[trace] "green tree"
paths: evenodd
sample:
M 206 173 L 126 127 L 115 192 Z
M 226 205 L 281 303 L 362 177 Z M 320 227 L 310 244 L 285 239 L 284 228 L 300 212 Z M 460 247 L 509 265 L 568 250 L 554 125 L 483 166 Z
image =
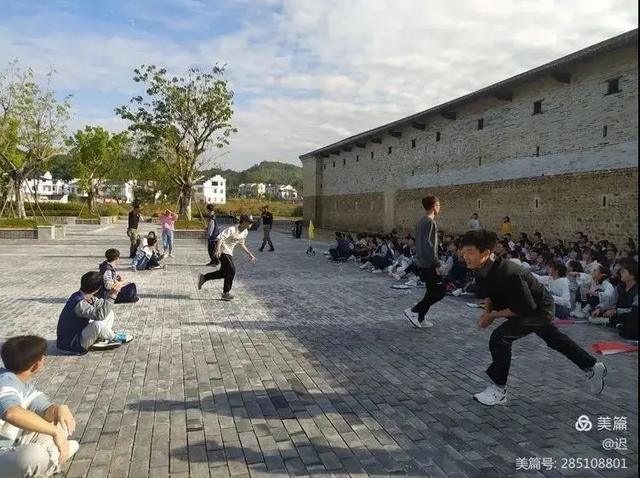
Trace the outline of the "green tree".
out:
M 7 173 L 11 181 L 11 189 L 16 200 L 17 216 L 22 219 L 26 216 L 21 186 L 36 170 L 45 168 L 48 162 L 64 150 L 64 128 L 69 116 L 69 96 L 58 102 L 51 87 L 52 74 L 48 73 L 46 85 L 42 87 L 36 83 L 32 69 L 21 70 L 15 61 L 4 72 L 0 72 L 0 169 Z
M 147 66 L 143 65 L 134 71 L 134 81 L 146 85 L 145 95 L 133 97 L 130 106 L 123 106 L 116 109 L 118 115 L 132 122 L 129 128 L 142 134 L 146 143 L 153 145 L 153 149 L 164 164 L 170 179 L 179 188 L 180 214 L 184 217 L 191 219 L 191 204 L 194 183 L 201 174 L 207 154 L 212 147 L 221 148 L 229 144 L 230 135 L 237 131 L 230 123 L 233 112 L 233 93 L 224 77 L 224 67 L 215 66 L 210 72 L 203 72 L 196 68 L 189 69 L 185 77 L 169 77 L 166 70 L 153 65 Z
M 86 126 L 84 130 L 79 130 L 66 141 L 69 148 L 69 155 L 78 179 L 78 186 L 89 194 L 87 200 L 90 211 L 94 210 L 94 200 L 99 193 L 100 188 L 106 179 L 123 180 L 122 171 L 129 143 L 129 138 L 127 132 L 112 134 L 101 127 Z
M 62 154 L 55 157 L 50 161 L 48 169 L 54 180 L 61 180 L 67 182 L 69 182 L 74 179 L 77 175 L 76 167 L 72 158 L 71 158 L 66 154 Z

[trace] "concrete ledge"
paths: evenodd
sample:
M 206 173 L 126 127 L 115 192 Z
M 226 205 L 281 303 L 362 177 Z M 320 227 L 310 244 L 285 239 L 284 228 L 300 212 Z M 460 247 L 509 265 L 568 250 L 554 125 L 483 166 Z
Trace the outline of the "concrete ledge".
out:
M 55 224 L 55 238 L 57 239 L 61 239 L 66 237 L 66 225 L 61 224 L 57 224 L 56 226 Z
M 93 225 L 99 225 L 100 223 L 100 219 L 96 218 L 76 218 L 75 224 L 81 224 L 88 225 L 86 224 Z
M 174 230 L 174 239 L 206 239 L 206 232 L 203 228 L 203 230 Z
M 53 224 L 76 224 L 76 221 L 77 217 L 75 216 L 46 216 L 47 221 Z M 39 218 L 30 217 L 27 219 L 37 219 Z
M 0 228 L 0 239 L 38 239 L 38 233 L 37 229 L 33 228 L 15 229 L 17 228 Z
M 37 239 L 40 240 L 51 240 L 56 238 L 55 234 L 56 230 L 55 226 L 37 226 Z

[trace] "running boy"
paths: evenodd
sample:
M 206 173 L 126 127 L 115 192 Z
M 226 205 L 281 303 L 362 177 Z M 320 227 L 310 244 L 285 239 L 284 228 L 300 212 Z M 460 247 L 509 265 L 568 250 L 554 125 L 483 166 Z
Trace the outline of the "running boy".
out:
M 220 260 L 221 268 L 213 272 L 199 275 L 198 284 L 198 289 L 201 289 L 203 284 L 209 280 L 224 279 L 222 299 L 228 301 L 234 299 L 230 293 L 235 275 L 235 266 L 233 260 L 233 251 L 236 245 L 239 245 L 242 250 L 249 256 L 252 262 L 256 261 L 255 257 L 245 245 L 245 240 L 248 234 L 248 231 L 253 221 L 250 216 L 243 214 L 240 218 L 239 224 L 228 227 L 219 235 L 216 247 L 215 257 Z
M 607 370 L 603 363 L 599 362 L 559 330 L 552 323 L 554 316 L 554 299 L 545 287 L 537 281 L 529 271 L 508 260 L 495 256 L 492 252 L 496 246 L 497 237 L 495 233 L 482 230 L 470 231 L 463 236 L 464 256 L 467 266 L 476 271 L 476 280 L 478 287 L 478 295 L 485 299 L 485 310 L 479 321 L 480 328 L 486 328 L 499 318 L 507 319 L 492 332 L 489 346 L 493 362 L 486 371 L 493 383 L 482 392 L 474 395 L 475 400 L 485 405 L 491 406 L 506 403 L 507 397 L 506 385 L 511 361 L 511 348 L 514 341 L 533 333 L 543 339 L 549 347 L 561 353 L 577 365 L 586 375 L 592 393 L 599 394 L 604 389 Z

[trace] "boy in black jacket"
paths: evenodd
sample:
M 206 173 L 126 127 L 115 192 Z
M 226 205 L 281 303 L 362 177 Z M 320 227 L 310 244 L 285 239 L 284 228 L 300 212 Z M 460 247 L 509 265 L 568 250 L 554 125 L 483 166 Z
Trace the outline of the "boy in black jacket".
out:
M 463 237 L 464 255 L 468 267 L 475 270 L 479 296 L 485 299 L 485 310 L 479 321 L 480 328 L 486 328 L 498 318 L 508 318 L 492 333 L 489 346 L 493 361 L 486 372 L 494 383 L 484 391 L 474 395 L 474 399 L 488 406 L 506 403 L 506 386 L 511 360 L 511 348 L 513 341 L 534 333 L 544 340 L 549 347 L 563 354 L 586 373 L 592 393 L 597 394 L 602 392 L 607 371 L 605 365 L 594 358 L 551 324 L 554 316 L 554 302 L 552 297 L 542 284 L 538 282 L 530 272 L 511 261 L 501 259 L 493 254 L 497 239 L 496 234 L 485 230 L 467 232 Z

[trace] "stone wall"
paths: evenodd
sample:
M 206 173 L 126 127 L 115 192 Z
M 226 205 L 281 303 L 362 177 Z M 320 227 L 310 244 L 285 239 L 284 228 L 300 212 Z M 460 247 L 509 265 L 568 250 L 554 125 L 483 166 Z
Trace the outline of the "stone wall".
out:
M 595 238 L 612 240 L 620 244 L 628 237 L 638 238 L 638 169 L 629 169 L 612 172 L 604 175 L 597 173 L 584 173 L 550 177 L 425 189 L 421 188 L 401 191 L 394 196 L 394 227 L 403 232 L 412 231 L 416 221 L 423 213 L 420 199 L 428 194 L 435 194 L 441 199 L 442 211 L 438 222 L 442 230 L 456 233 L 464 232 L 471 214 L 477 212 L 484 227 L 497 231 L 505 215 L 511 218 L 515 233 L 540 231 L 548 238 L 570 239 L 575 231 L 581 231 Z M 327 229 L 378 232 L 390 231 L 391 227 L 386 226 L 383 215 L 384 197 L 380 192 L 354 195 L 342 195 L 323 198 L 320 208 L 322 214 L 320 226 Z
M 456 120 L 437 114 L 426 117 L 424 130 L 408 125 L 395 128 L 396 135 L 380 134 L 380 143 L 370 141 L 341 148 L 334 154 L 303 159 L 305 220 L 313 219 L 318 227 L 357 230 L 389 230 L 394 226 L 406 228 L 421 214 L 419 199 L 429 191 L 441 196 L 446 212 L 441 219 L 443 227 L 460 231 L 480 199 L 480 213 L 488 226 L 497 227 L 502 217 L 508 215 L 525 230 L 543 229 L 563 237 L 578 229 L 603 237 L 637 236 L 638 50 L 637 46 L 618 49 L 567 67 L 571 76 L 568 84 L 546 74 L 513 87 L 511 102 L 489 97 L 455 108 Z M 618 77 L 620 92 L 607 95 L 607 80 Z M 542 101 L 542 114 L 533 114 L 534 101 Z M 601 207 L 603 194 L 608 198 L 606 208 Z M 478 128 L 478 119 L 484 120 L 482 129 Z

